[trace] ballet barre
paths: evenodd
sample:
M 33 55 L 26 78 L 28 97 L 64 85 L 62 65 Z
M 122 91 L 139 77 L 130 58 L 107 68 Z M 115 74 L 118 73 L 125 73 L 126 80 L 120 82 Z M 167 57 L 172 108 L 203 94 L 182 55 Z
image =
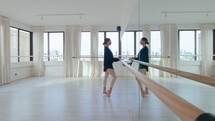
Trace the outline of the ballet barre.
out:
M 188 72 L 182 71 L 179 70 L 166 67 L 159 66 L 157 65 L 144 62 L 136 60 L 133 59 L 132 61 L 137 63 L 145 65 L 151 67 L 156 68 L 156 69 L 171 73 L 172 74 L 186 78 L 199 82 L 205 84 L 215 87 L 215 78 L 210 77 L 201 75 Z
M 204 119 L 213 119 L 208 121 L 212 121 L 215 117 L 212 114 L 208 113 L 206 113 L 192 104 L 188 102 L 182 98 L 176 95 L 170 91 L 152 80 L 130 66 L 125 62 L 122 60 L 121 59 L 122 64 L 132 73 L 138 78 L 138 80 L 151 90 L 166 106 L 172 111 L 183 121 L 207 121 Z
M 93 58 L 91 59 L 98 58 L 104 58 L 102 56 L 100 57 L 86 57 L 82 56 L 80 57 L 73 57 L 74 59 L 87 58 Z
M 72 57 L 76 59 L 85 58 L 90 58 L 94 59 L 99 58 L 105 58 L 103 56 L 93 57 L 84 56 L 81 56 L 77 57 Z M 135 57 L 131 55 L 125 56 L 127 55 L 118 55 L 113 57 L 126 58 Z M 151 56 L 148 58 L 170 58 L 170 56 Z

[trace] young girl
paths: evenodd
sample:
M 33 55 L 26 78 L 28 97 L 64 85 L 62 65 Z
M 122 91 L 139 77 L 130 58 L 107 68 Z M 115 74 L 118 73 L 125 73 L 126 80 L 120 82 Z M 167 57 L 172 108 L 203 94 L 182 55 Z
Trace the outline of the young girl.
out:
M 141 61 L 149 63 L 147 62 L 149 62 L 148 47 L 146 45 L 150 43 L 148 42 L 147 38 L 143 37 L 140 42 L 141 46 L 142 44 L 142 49 L 139 51 L 138 56 L 137 58 L 131 58 L 129 59 L 133 59 Z M 138 71 L 144 74 L 145 75 L 147 75 L 148 70 L 148 66 L 147 66 L 140 64 L 139 65 Z M 148 95 L 149 93 L 148 89 L 149 88 L 145 87 L 145 92 L 143 89 L 141 82 L 136 78 L 138 82 L 141 92 L 142 96 Z
M 110 97 L 112 90 L 113 87 L 117 77 L 116 76 L 112 63 L 113 65 L 113 62 L 115 62 L 119 61 L 119 58 L 115 58 L 114 59 L 113 54 L 109 48 L 109 47 L 112 43 L 110 39 L 108 38 L 107 37 L 104 41 L 103 46 L 104 44 L 104 70 L 105 74 L 103 82 L 103 94 L 105 94 L 109 97 Z M 109 74 L 113 77 L 112 78 L 109 90 L 107 91 L 106 92 L 106 87 L 107 81 Z

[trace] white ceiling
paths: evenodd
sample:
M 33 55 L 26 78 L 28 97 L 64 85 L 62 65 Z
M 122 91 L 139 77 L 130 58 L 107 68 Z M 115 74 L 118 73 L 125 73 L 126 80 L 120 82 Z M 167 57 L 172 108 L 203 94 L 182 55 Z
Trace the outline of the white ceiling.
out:
M 121 20 L 122 11 L 123 5 L 123 0 L 0 0 L 0 15 L 2 15 L 10 18 L 16 21 L 30 25 L 35 26 L 43 25 L 44 26 L 50 26 L 73 25 L 112 25 L 119 24 Z M 82 19 L 80 19 L 80 16 L 44 16 L 42 21 L 40 17 L 35 15 L 42 14 L 76 14 L 78 13 L 84 13 L 87 15 L 82 16 Z
M 125 2 L 126 0 L 0 0 L 0 15 L 5 16 L 9 18 L 18 22 L 26 24 L 32 26 L 53 26 L 76 25 L 97 25 L 112 26 L 121 25 L 123 17 L 128 11 L 132 11 L 134 7 L 128 8 L 130 7 L 124 8 L 125 4 L 127 4 L 130 2 Z M 140 12 L 138 12 L 138 5 L 137 5 L 133 15 L 125 19 L 130 19 L 129 25 L 137 25 L 139 20 L 141 24 L 150 24 L 173 23 L 177 23 L 181 24 L 186 23 L 192 24 L 199 23 L 215 23 L 215 0 L 140 0 Z M 186 11 L 211 11 L 214 13 L 209 13 L 209 16 L 205 16 L 207 15 L 202 13 L 176 14 L 167 14 L 167 17 L 160 13 L 165 11 L 172 12 L 177 11 L 181 12 Z M 44 16 L 41 21 L 41 17 L 35 15 L 42 14 L 75 14 L 78 13 L 86 13 L 80 20 L 80 16 Z M 135 0 L 127 0 L 131 2 Z M 137 16 L 140 15 L 140 20 Z
M 214 4 L 215 6 L 215 0 L 140 0 L 140 13 L 138 10 L 138 5 L 137 7 L 130 22 L 130 25 L 137 25 L 139 20 L 138 17 L 140 17 L 140 24 L 163 24 L 167 23 L 186 24 L 190 24 L 209 23 L 215 23 L 215 9 Z M 175 13 L 167 14 L 165 18 L 163 13 L 162 15 L 161 12 L 178 12 L 180 13 Z M 203 12 L 205 11 L 209 11 L 213 13 L 208 13 L 208 16 L 206 16 L 206 13 L 200 13 Z M 184 12 L 192 12 L 190 13 L 182 13 Z

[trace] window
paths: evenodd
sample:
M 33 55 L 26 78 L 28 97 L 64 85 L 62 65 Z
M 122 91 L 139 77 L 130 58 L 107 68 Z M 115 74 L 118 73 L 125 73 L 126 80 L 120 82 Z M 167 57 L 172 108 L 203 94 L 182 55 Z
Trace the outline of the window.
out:
M 20 30 L 20 37 L 19 35 L 20 39 L 20 42 L 19 40 L 20 43 L 19 42 L 20 49 L 20 57 L 21 55 L 20 60 L 21 62 L 30 61 L 30 57 L 29 59 L 30 55 L 30 33 L 25 31 Z
M 105 38 L 110 38 L 112 42 L 112 45 L 109 47 L 113 53 L 113 55 L 118 56 L 119 52 L 119 32 L 114 32 L 100 31 L 98 37 L 99 35 L 98 40 L 99 38 L 98 43 L 98 54 L 99 56 L 103 56 L 104 54 L 104 48 L 103 43 Z M 100 61 L 104 59 L 99 59 Z
M 81 56 L 90 56 L 90 48 L 91 44 L 90 41 L 91 37 L 90 32 L 82 32 L 81 37 Z
M 124 32 L 122 39 L 122 55 L 131 56 L 135 55 L 134 54 L 134 39 L 135 35 L 134 37 L 134 32 Z
M 136 55 L 137 55 L 142 47 L 140 44 L 140 41 L 143 36 L 142 31 L 138 31 L 137 33 L 136 31 Z
M 48 61 L 49 51 L 48 47 L 49 49 L 48 42 L 48 33 L 44 33 L 44 56 L 43 60 L 46 61 Z
M 151 55 L 154 56 L 160 56 L 161 54 L 161 42 L 160 31 L 151 31 L 151 41 L 150 42 L 152 43 L 149 43 L 151 48 Z M 152 58 L 152 60 L 160 60 L 160 58 Z
M 10 28 L 11 44 L 10 42 L 11 46 L 11 62 L 18 62 L 18 55 L 19 57 L 18 50 L 18 29 L 14 28 Z
M 117 56 L 119 53 L 119 33 L 117 32 L 106 32 L 106 37 L 111 39 L 112 43 L 112 46 L 111 44 L 110 48 L 113 53 L 113 55 Z
M 44 61 L 63 61 L 63 57 L 64 45 L 64 32 L 46 32 L 48 33 L 44 33 Z
M 11 27 L 10 29 L 11 43 L 11 62 L 26 62 L 31 61 L 33 60 L 31 56 L 33 55 L 32 38 L 32 32 L 27 31 L 23 30 L 22 30 L 18 28 Z
M 186 61 L 190 61 L 193 60 L 191 61 L 197 60 L 199 59 L 198 54 L 199 49 L 198 44 L 199 46 L 198 42 L 199 43 L 201 37 L 200 36 L 200 31 L 196 30 L 180 30 L 179 33 L 179 40 L 180 56 L 180 60 Z
M 104 54 L 104 48 L 103 44 L 105 36 L 105 33 L 103 32 L 99 32 L 98 39 L 99 39 L 98 44 L 98 54 L 99 56 L 103 56 Z
M 201 40 L 201 32 L 202 31 L 198 30 L 196 32 L 196 60 L 200 60 L 200 58 L 201 58 L 199 54 L 201 53 L 200 46 L 200 44 L 199 44 Z

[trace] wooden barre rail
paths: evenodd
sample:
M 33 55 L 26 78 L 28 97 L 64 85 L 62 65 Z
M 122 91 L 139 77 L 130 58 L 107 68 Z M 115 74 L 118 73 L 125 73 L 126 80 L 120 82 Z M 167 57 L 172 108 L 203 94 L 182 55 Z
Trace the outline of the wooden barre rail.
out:
M 121 60 L 121 61 L 125 67 L 127 67 L 138 79 L 139 80 L 155 94 L 160 100 L 176 114 L 181 120 L 186 121 L 194 121 L 200 116 L 205 113 L 202 110 L 196 107 L 190 103 L 176 95 L 165 88 L 158 84 L 141 73 L 134 69 L 126 63 L 125 62 Z
M 137 63 L 145 65 L 151 67 L 167 72 L 171 73 L 175 75 L 187 78 L 195 81 L 209 85 L 215 87 L 215 78 L 205 76 L 192 73 L 178 70 L 169 68 L 168 67 L 164 67 L 148 63 L 136 60 L 133 60 L 133 62 L 137 62 Z
M 82 58 L 104 58 L 102 57 L 72 57 L 75 58 L 79 59 Z
M 81 56 L 79 57 L 72 57 L 75 58 L 79 58 L 77 59 L 82 58 L 103 58 L 103 56 L 93 57 Z M 170 56 L 152 56 L 149 58 L 170 58 Z M 122 56 L 119 55 L 114 57 L 134 57 L 132 55 L 126 56 L 127 55 L 123 56 L 121 55 Z

